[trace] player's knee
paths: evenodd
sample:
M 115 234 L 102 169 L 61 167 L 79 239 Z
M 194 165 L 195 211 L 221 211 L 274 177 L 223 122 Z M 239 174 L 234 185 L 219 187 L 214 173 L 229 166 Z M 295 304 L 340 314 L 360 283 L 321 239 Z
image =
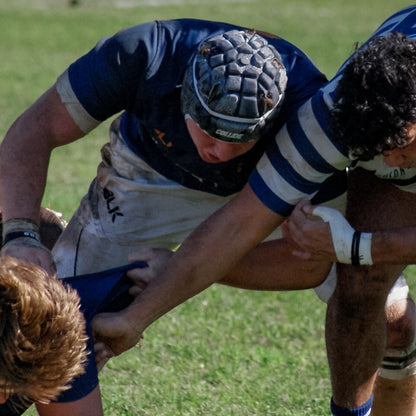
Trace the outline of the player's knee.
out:
M 403 349 L 410 346 L 415 336 L 415 305 L 411 298 L 399 300 L 386 308 L 387 332 L 387 348 L 392 349 Z
M 337 290 L 339 295 L 353 303 L 362 302 L 364 298 L 370 300 L 384 297 L 386 299 L 390 286 L 389 281 L 391 280 L 386 270 L 378 267 L 368 267 L 366 266 L 356 267 L 348 265 L 339 265 L 337 270 L 338 276 Z
M 402 380 L 416 374 L 416 345 L 415 322 L 415 307 L 414 302 L 409 298 L 398 300 L 386 307 L 387 331 L 387 346 L 385 355 L 382 361 L 379 374 L 381 377 L 393 380 Z

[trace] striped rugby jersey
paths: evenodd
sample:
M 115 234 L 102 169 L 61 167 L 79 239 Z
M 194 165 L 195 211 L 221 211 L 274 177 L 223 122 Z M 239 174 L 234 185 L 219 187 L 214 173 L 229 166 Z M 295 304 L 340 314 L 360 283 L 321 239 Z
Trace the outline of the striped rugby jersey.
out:
M 392 181 L 395 185 L 406 191 L 416 192 L 416 168 L 404 169 L 386 166 L 381 154 L 366 163 L 349 158 L 347 150 L 332 140 L 329 130 L 328 121 L 329 111 L 333 103 L 333 94 L 344 67 L 345 62 L 333 79 L 304 104 L 299 109 L 286 123 L 275 137 L 274 141 L 270 143 L 249 179 L 250 186 L 259 199 L 268 207 L 282 216 L 288 216 L 296 203 L 303 199 L 312 199 L 322 188 L 323 184 L 347 168 L 361 167 L 374 172 L 378 177 Z M 411 38 L 416 38 L 416 6 L 412 5 L 398 12 L 386 20 L 369 39 L 366 43 L 375 36 L 381 36 L 393 30 L 405 34 Z M 328 194 L 327 200 L 331 199 L 337 191 L 341 193 L 345 185 L 345 181 L 332 180 L 332 189 Z M 326 202 L 322 198 L 314 203 Z

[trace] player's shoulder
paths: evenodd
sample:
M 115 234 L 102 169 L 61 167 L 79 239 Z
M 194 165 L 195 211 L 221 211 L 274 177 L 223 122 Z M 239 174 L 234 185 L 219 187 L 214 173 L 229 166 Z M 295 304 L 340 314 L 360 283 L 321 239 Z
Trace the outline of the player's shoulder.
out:
M 387 18 L 378 28 L 373 34 L 370 39 L 376 36 L 382 36 L 391 31 L 396 31 L 402 33 L 411 38 L 416 38 L 416 5 L 412 5 L 399 10 L 395 13 Z
M 124 28 L 119 31 L 111 38 L 122 47 L 128 50 L 134 50 L 139 45 L 146 46 L 150 52 L 155 50 L 168 51 L 182 50 L 185 54 L 188 46 L 191 51 L 197 45 L 208 38 L 225 31 L 240 27 L 232 24 L 216 21 L 186 18 L 181 19 L 159 20 L 151 21 Z
M 181 18 L 183 19 L 162 20 L 156 21 L 159 31 L 159 35 L 175 42 L 179 42 L 182 44 L 198 44 L 215 35 L 234 29 L 240 30 L 245 28 L 221 21 L 217 21 L 188 18 Z

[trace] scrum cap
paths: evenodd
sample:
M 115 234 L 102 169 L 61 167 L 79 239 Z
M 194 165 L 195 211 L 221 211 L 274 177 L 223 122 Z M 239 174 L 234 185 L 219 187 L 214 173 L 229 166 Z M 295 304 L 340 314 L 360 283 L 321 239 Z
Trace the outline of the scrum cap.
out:
M 208 135 L 222 141 L 241 143 L 259 139 L 267 130 L 272 119 L 276 117 L 278 110 L 283 98 L 287 82 L 286 71 L 279 54 L 273 46 L 264 38 L 253 31 L 231 30 L 203 42 L 186 70 L 183 82 L 181 99 L 183 113 L 190 116 Z

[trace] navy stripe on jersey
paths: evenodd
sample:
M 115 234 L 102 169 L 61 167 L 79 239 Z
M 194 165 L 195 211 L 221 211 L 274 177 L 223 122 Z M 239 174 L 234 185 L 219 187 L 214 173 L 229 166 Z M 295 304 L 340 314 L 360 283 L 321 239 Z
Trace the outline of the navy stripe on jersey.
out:
M 291 122 L 287 124 L 288 131 L 290 136 L 297 139 L 293 141 L 295 146 L 298 151 L 304 158 L 307 163 L 311 166 L 318 171 L 325 173 L 330 173 L 333 171 L 333 167 L 326 162 L 324 158 L 320 155 L 319 150 L 315 148 L 312 144 L 309 139 L 306 131 L 301 126 L 299 118 L 294 118 Z
M 320 188 L 319 192 L 312 198 L 312 204 L 323 204 L 328 201 L 330 201 L 344 194 L 347 190 L 347 174 L 346 170 L 342 171 L 338 171 L 333 175 L 332 175 L 324 182 Z
M 304 177 L 297 173 L 289 162 L 282 154 L 275 141 L 273 148 L 274 157 L 270 161 L 274 169 L 279 172 L 281 176 L 285 178 L 291 185 L 300 191 L 304 193 L 309 194 L 315 191 L 319 186 L 321 182 L 313 182 L 305 181 Z

